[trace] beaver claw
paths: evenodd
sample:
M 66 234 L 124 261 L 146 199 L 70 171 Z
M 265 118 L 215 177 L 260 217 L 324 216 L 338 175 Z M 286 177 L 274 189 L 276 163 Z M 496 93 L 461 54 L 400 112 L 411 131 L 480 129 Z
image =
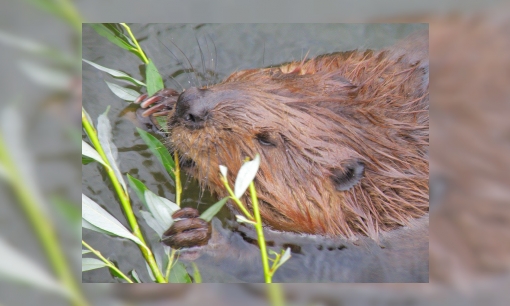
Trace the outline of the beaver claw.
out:
M 200 218 L 197 210 L 193 208 L 188 207 L 176 211 L 172 216 L 173 220 L 179 218 L 179 220 L 175 221 L 167 231 L 163 235 L 161 242 L 175 249 L 187 248 L 195 246 L 199 246 L 206 245 L 211 237 L 211 225 L 206 221 Z
M 172 89 L 166 88 L 157 92 L 149 98 L 147 94 L 143 94 L 137 98 L 133 103 L 140 104 L 142 109 L 146 109 L 141 114 L 142 117 L 157 116 L 162 116 L 166 115 L 173 109 L 173 105 L 176 103 L 179 93 Z M 152 106 L 152 104 L 156 104 Z

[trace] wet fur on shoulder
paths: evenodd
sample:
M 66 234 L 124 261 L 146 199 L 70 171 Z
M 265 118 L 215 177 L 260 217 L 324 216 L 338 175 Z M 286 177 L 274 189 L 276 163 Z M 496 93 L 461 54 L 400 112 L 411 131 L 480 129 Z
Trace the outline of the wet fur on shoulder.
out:
M 170 144 L 185 160 L 194 162 L 186 169 L 206 187 L 221 197 L 227 194 L 219 178 L 219 165 L 225 165 L 229 170 L 229 179 L 232 187 L 237 172 L 247 156 L 252 158 L 259 152 L 262 164 L 255 180 L 263 222 L 276 230 L 349 237 L 361 234 L 377 239 L 379 232 L 392 230 L 428 213 L 428 146 L 429 142 L 428 33 L 419 33 L 389 49 L 378 51 L 355 51 L 325 55 L 309 60 L 289 63 L 278 67 L 240 71 L 233 74 L 221 83 L 204 89 L 188 89 L 178 99 L 195 99 L 197 103 L 204 103 L 203 123 L 197 128 L 190 128 L 176 112 L 170 117 Z M 244 196 L 242 200 L 250 206 L 249 196 Z

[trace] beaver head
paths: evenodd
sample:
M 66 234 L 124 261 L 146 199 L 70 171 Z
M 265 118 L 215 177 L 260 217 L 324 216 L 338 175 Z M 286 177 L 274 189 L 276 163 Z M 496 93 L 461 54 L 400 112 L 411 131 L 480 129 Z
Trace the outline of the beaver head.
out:
M 183 166 L 206 187 L 222 197 L 227 194 L 220 179 L 219 165 L 228 166 L 231 186 L 245 158 L 260 154 L 261 164 L 255 181 L 263 222 L 276 230 L 350 237 L 360 233 L 376 238 L 379 231 L 389 230 L 406 223 L 409 219 L 424 215 L 428 209 L 428 73 L 426 57 L 407 56 L 402 50 L 392 49 L 378 52 L 366 51 L 329 54 L 305 61 L 289 63 L 278 67 L 240 71 L 233 74 L 220 84 L 205 88 L 189 88 L 179 96 L 169 121 L 170 143 L 183 159 Z M 241 199 L 250 207 L 249 195 Z

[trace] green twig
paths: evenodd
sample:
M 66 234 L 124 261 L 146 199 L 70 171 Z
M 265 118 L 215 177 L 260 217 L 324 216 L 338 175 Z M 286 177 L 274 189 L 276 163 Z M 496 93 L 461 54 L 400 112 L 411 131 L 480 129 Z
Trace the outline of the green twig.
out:
M 271 303 L 272 306 L 281 306 L 285 305 L 285 302 L 282 287 L 281 285 L 276 283 L 277 284 L 273 284 L 267 285 L 267 290 L 268 298 Z
M 176 196 L 176 203 L 179 207 L 180 206 L 181 200 L 182 187 L 180 177 L 180 170 L 179 157 L 177 151 L 175 151 L 174 156 L 174 162 L 175 168 L 174 172 L 175 176 Z
M 270 270 L 269 265 L 266 247 L 261 218 L 259 209 L 258 204 L 258 199 L 257 199 L 255 187 L 252 181 L 249 186 L 255 220 L 256 222 L 255 228 L 257 233 L 260 250 L 265 282 L 270 284 L 272 281 L 272 274 Z
M 240 200 L 236 197 L 234 193 L 230 187 L 228 182 L 226 178 L 225 177 L 221 175 L 221 179 L 230 196 L 230 200 L 231 199 L 236 203 L 239 208 L 248 219 L 252 221 L 255 221 L 254 217 L 252 215 L 245 207 Z
M 127 193 L 123 188 L 117 179 L 111 167 L 104 167 L 112 183 L 121 203 L 123 209 L 134 235 L 140 239 L 145 246 L 138 245 L 143 255 L 150 267 L 157 281 L 161 283 L 167 282 L 159 269 L 152 253 L 148 247 L 146 247 L 146 243 L 136 219 L 131 206 L 129 197 Z M 100 144 L 96 131 L 92 125 L 87 119 L 85 114 L 82 110 L 82 125 L 92 144 L 99 154 L 105 163 L 109 165 L 108 160 Z
M 168 256 L 168 262 L 165 275 L 167 280 L 168 282 L 169 280 L 170 272 L 174 262 L 176 251 L 175 249 L 172 249 L 170 254 Z
M 133 281 L 128 277 L 110 261 L 104 257 L 103 257 L 101 253 L 93 248 L 84 241 L 82 239 L 82 245 L 83 245 L 87 248 L 93 253 L 100 259 L 111 269 L 115 271 L 115 272 L 129 283 L 133 283 Z
M 149 62 L 149 61 L 146 56 L 139 44 L 137 40 L 132 33 L 130 27 L 124 23 L 120 23 L 127 31 L 135 44 L 137 48 L 137 53 L 140 54 L 141 57 L 145 64 L 148 64 Z
M 27 186 L 24 179 L 16 167 L 8 151 L 2 136 L 0 132 L 0 164 L 3 166 L 8 178 L 21 206 L 25 213 L 46 254 L 46 255 L 59 279 L 62 284 L 72 295 L 73 305 L 88 305 L 82 293 L 75 280 L 58 240 L 54 227 L 48 216 L 43 212 L 39 203 Z

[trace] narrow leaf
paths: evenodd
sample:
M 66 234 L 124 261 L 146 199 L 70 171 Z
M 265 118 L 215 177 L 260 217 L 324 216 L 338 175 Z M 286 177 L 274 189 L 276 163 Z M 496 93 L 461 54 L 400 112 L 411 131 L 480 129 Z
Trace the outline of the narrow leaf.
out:
M 127 174 L 128 180 L 128 182 L 130 186 L 135 192 L 137 196 L 142 202 L 147 209 L 148 209 L 145 198 L 145 190 L 149 189 L 139 180 L 133 177 L 129 174 Z
M 118 29 L 112 25 L 108 24 L 90 24 L 98 34 L 106 38 L 111 42 L 120 47 L 126 50 L 131 51 L 136 47 L 131 44 L 130 40 Z
M 100 228 L 93 225 L 89 222 L 84 219 L 82 219 L 82 228 L 84 228 L 98 232 L 103 234 L 110 235 L 110 233 Z
M 171 177 L 175 179 L 175 172 L 174 174 L 175 165 L 174 161 L 168 150 L 156 137 L 145 131 L 139 128 L 136 128 L 140 136 L 148 146 L 150 150 L 156 157 L 165 168 L 167 172 L 171 175 Z
M 225 204 L 228 201 L 229 197 L 225 197 L 216 203 L 211 206 L 205 211 L 199 217 L 208 222 L 210 222 L 214 216 L 218 213 Z
M 245 217 L 241 215 L 236 215 L 236 221 L 240 223 L 247 223 L 251 224 L 256 225 L 256 222 L 249 220 Z
M 56 293 L 63 296 L 67 297 L 71 296 L 64 286 L 59 283 L 54 277 L 28 257 L 13 247 L 1 238 L 0 239 L 0 252 L 1 256 L 0 265 L 0 278 L 30 285 L 37 288 Z
M 110 166 L 113 170 L 117 179 L 122 186 L 127 195 L 127 189 L 126 184 L 120 171 L 117 164 L 118 154 L 117 149 L 112 139 L 112 135 L 110 122 L 107 115 L 109 108 L 103 114 L 98 117 L 98 123 L 97 127 L 98 133 L 98 137 L 99 141 L 108 160 Z
M 149 62 L 146 66 L 146 72 L 147 92 L 149 96 L 151 96 L 158 91 L 164 88 L 163 80 L 156 67 L 150 58 Z
M 107 73 L 116 78 L 118 78 L 126 80 L 131 82 L 136 85 L 146 86 L 146 84 L 140 81 L 121 71 L 116 70 L 108 68 L 105 67 L 90 61 L 83 59 L 81 60 L 83 61 L 98 69 Z
M 202 280 L 200 272 L 197 265 L 193 262 L 192 263 L 192 267 L 193 265 L 194 272 L 193 276 L 195 284 L 196 283 L 202 283 Z
M 142 246 L 146 247 L 139 239 L 130 232 L 116 219 L 105 210 L 92 200 L 83 194 L 82 195 L 82 217 L 88 222 L 94 226 L 99 228 L 109 233 L 117 236 L 126 238 L 131 240 Z
M 169 228 L 163 228 L 156 220 L 152 215 L 152 214 L 146 211 L 141 210 L 140 212 L 142 216 L 148 225 L 157 233 L 159 238 L 161 239 L 163 235 L 163 233 Z
M 253 160 L 244 163 L 241 167 L 238 173 L 236 180 L 234 189 L 234 193 L 237 198 L 241 198 L 244 193 L 248 187 L 255 177 L 260 165 L 260 156 L 257 154 Z
M 105 82 L 113 93 L 120 98 L 127 101 L 133 101 L 141 95 L 136 91 L 129 88 L 126 88 L 116 84 L 105 81 Z
M 97 269 L 102 268 L 107 266 L 103 261 L 93 258 L 82 258 L 82 272 Z
M 69 73 L 53 68 L 49 68 L 33 62 L 28 62 L 24 61 L 19 63 L 20 69 L 24 72 L 35 82 L 41 85 L 46 86 L 50 88 L 62 90 L 68 89 L 71 83 L 73 76 Z
M 191 279 L 189 275 L 186 270 L 185 266 L 181 263 L 180 262 L 176 262 L 172 267 L 170 272 L 169 281 L 171 283 L 191 283 Z
M 282 265 L 291 258 L 291 253 L 290 248 L 287 248 L 283 254 L 279 261 L 276 265 L 274 269 L 275 271 Z
M 94 159 L 87 157 L 82 155 L 82 165 L 86 165 L 95 161 Z
M 89 250 L 83 250 L 82 248 L 82 255 L 87 254 L 92 252 Z
M 140 279 L 136 271 L 134 269 L 131 271 L 131 275 L 132 277 L 135 281 L 135 282 L 139 283 L 143 283 L 140 280 Z
M 166 230 L 172 225 L 173 221 L 171 215 L 181 207 L 172 202 L 167 199 L 158 196 L 149 190 L 145 190 L 145 196 L 146 202 L 150 212 L 156 221 L 160 226 Z
M 99 154 L 94 148 L 84 141 L 82 139 L 82 162 L 83 160 L 83 156 L 87 157 L 99 162 L 107 167 L 109 167 L 103 160 Z
M 228 170 L 226 166 L 222 165 L 219 166 L 220 170 L 220 174 L 221 173 L 223 177 L 227 178 L 227 174 Z

